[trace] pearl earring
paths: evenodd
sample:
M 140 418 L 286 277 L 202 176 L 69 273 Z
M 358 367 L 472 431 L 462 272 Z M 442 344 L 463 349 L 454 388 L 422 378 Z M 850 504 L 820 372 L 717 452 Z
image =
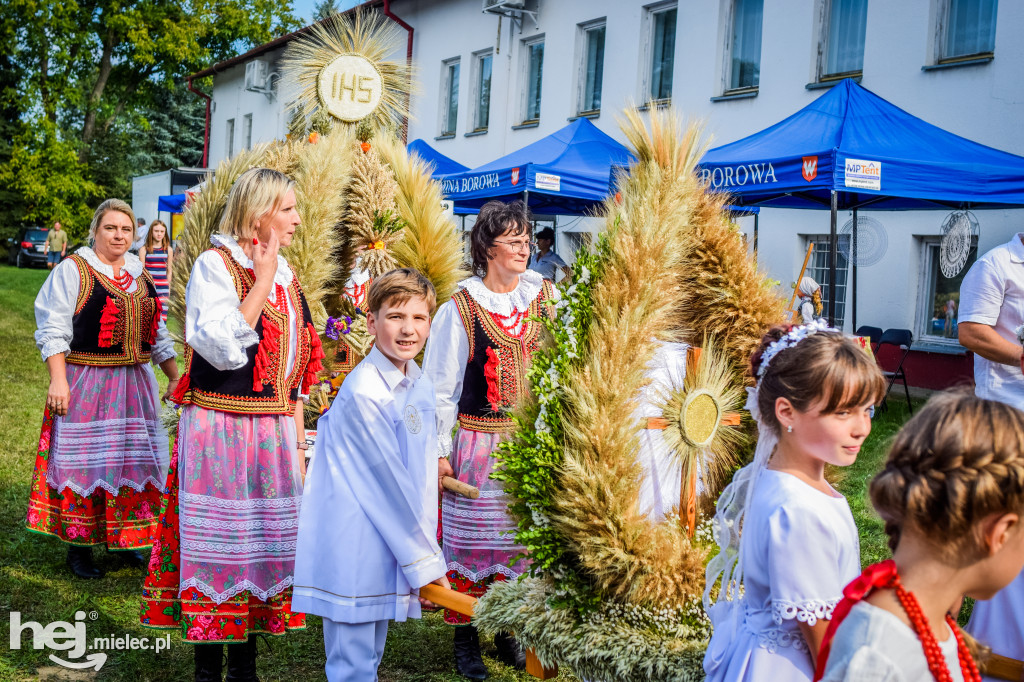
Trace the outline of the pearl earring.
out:
M 788 433 L 792 433 L 793 429 L 792 425 L 788 425 L 787 427 L 787 431 Z

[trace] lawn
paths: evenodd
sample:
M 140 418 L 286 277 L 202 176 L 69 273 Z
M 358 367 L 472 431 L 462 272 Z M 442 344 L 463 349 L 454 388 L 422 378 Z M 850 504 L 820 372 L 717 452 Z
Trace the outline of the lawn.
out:
M 137 618 L 143 571 L 122 566 L 116 558 L 100 559 L 106 575 L 98 581 L 75 581 L 64 565 L 65 550 L 56 540 L 27 533 L 22 527 L 48 379 L 33 342 L 33 301 L 48 272 L 44 270 L 22 270 L 0 265 L 0 529 L 0 612 L 19 611 L 23 622 L 73 621 L 76 610 L 97 616 L 87 622 L 87 637 L 154 637 L 157 633 L 139 626 Z M 451 632 L 436 613 L 422 620 L 392 625 L 380 673 L 380 680 L 463 680 L 455 671 L 451 657 Z M 892 410 L 880 416 L 856 465 L 832 474 L 839 488 L 848 497 L 861 532 L 862 559 L 865 564 L 888 556 L 882 524 L 871 512 L 866 493 L 867 483 L 883 461 L 885 445 L 906 418 L 905 406 L 893 400 Z M 310 616 L 308 630 L 260 646 L 259 671 L 262 680 L 324 680 L 321 620 Z M 134 682 L 192 679 L 192 647 L 173 640 L 169 651 L 156 654 L 150 651 L 108 651 L 108 660 L 99 672 L 74 678 Z M 27 631 L 19 651 L 5 645 L 0 653 L 0 680 L 39 680 L 39 669 L 63 671 L 48 660 L 48 651 L 32 649 Z M 484 655 L 492 680 L 499 682 L 533 679 Z M 9 643 L 9 619 L 2 618 L 1 641 Z M 557 680 L 576 679 L 565 672 Z M 484 654 L 494 653 L 487 641 Z

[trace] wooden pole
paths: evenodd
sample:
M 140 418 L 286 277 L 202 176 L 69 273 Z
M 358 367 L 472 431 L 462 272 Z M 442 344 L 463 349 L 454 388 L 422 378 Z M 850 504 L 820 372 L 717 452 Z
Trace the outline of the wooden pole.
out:
M 441 484 L 445 489 L 460 495 L 469 499 L 478 499 L 480 494 L 479 489 L 469 484 L 448 476 L 444 476 L 441 480 Z
M 682 482 L 681 491 L 680 508 L 683 514 L 689 536 L 694 537 L 696 529 L 697 499 L 696 487 L 697 477 L 697 466 L 691 466 L 688 476 Z M 702 352 L 701 348 L 690 346 L 687 352 L 687 375 L 691 376 L 697 372 Z
M 813 250 L 814 244 L 812 242 L 808 244 L 808 248 L 798 277 L 795 283 L 794 290 L 788 309 L 791 314 L 791 321 L 796 324 L 795 316 L 796 310 L 795 305 L 799 291 L 800 282 L 804 276 Z

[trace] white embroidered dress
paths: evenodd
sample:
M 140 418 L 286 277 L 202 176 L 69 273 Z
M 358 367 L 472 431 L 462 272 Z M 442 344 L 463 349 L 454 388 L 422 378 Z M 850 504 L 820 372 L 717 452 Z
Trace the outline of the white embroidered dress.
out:
M 166 431 L 159 421 L 158 386 L 152 366 L 145 364 L 109 366 L 67 364 L 66 369 L 71 398 L 67 416 L 55 417 L 46 484 L 59 491 L 69 489 L 82 496 L 88 496 L 100 488 L 115 496 L 124 485 L 141 492 L 148 483 L 158 489 L 164 485 L 169 459 Z M 35 340 L 44 361 L 55 354 L 68 354 L 73 335 L 73 322 L 81 281 L 77 263 L 69 257 L 57 265 L 47 278 L 35 300 L 36 333 Z M 151 352 L 151 363 L 158 364 L 176 356 L 173 344 L 161 320 Z M 125 292 L 132 295 L 139 287 L 144 264 L 134 255 L 127 252 L 122 269 L 133 277 Z M 96 272 L 110 279 L 115 278 L 112 267 L 102 262 L 91 248 L 83 247 L 75 252 Z
M 726 682 L 803 682 L 812 680 L 813 670 L 810 653 L 799 627 L 800 621 L 812 626 L 820 619 L 830 619 L 834 607 L 842 597 L 842 589 L 860 574 L 858 533 L 846 499 L 819 491 L 789 474 L 768 469 L 762 472 L 745 517 L 743 532 L 743 578 L 745 593 L 738 607 L 744 610 L 740 622 L 713 622 L 715 628 L 704 662 L 707 680 Z

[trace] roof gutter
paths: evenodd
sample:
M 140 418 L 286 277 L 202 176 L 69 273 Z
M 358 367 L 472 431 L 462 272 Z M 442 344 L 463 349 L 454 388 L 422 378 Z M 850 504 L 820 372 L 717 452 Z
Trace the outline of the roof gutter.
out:
M 202 167 L 207 169 L 208 165 L 211 117 L 211 104 L 212 100 L 211 96 L 195 89 L 193 82 L 194 75 L 187 78 L 187 86 L 188 90 L 205 99 L 205 122 L 204 143 L 202 161 Z
M 408 24 L 390 10 L 390 0 L 383 0 L 383 14 L 389 18 L 407 31 L 408 35 L 407 44 L 407 66 L 409 69 L 411 78 L 412 59 L 414 35 L 414 28 Z M 402 137 L 403 145 L 407 143 L 408 132 L 409 112 L 411 104 L 409 91 L 408 87 L 405 97 L 405 104 L 406 114 L 403 118 L 402 131 Z

